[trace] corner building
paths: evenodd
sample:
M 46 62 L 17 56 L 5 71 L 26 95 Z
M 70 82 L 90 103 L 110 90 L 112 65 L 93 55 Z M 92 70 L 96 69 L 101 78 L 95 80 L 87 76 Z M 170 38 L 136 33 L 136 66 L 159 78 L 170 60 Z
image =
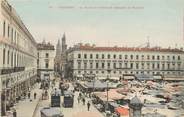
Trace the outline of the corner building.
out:
M 138 75 L 148 75 L 153 77 L 154 78 L 167 79 L 167 78 L 171 80 L 183 80 L 184 71 L 184 63 L 183 65 L 184 57 L 184 51 L 181 49 L 159 48 L 160 47 L 152 48 L 141 48 L 119 47 L 97 47 L 88 45 L 84 45 L 80 44 L 69 49 L 67 53 L 68 57 L 68 64 L 71 70 L 70 69 L 70 74 L 72 74 L 74 78 L 75 77 L 83 77 L 87 74 L 93 74 L 95 75 L 97 79 L 106 79 L 108 75 L 109 75 L 111 79 L 119 79 L 120 77 L 125 79 L 129 79 L 134 78 Z
M 6 115 L 6 111 L 7 111 L 19 100 L 20 96 L 21 96 L 28 91 L 32 87 L 36 80 L 37 72 L 37 52 L 36 43 L 34 39 L 28 30 L 23 23 L 18 15 L 14 9 L 10 4 L 8 4 L 7 0 L 0 0 L 0 90 L 1 102 L 0 100 L 1 106 L 1 113 L 0 111 L 1 115 L 2 116 Z

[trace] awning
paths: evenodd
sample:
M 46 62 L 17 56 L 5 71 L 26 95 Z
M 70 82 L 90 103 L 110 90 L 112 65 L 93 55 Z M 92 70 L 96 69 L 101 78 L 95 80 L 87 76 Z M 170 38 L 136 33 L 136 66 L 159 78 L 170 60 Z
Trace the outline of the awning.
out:
M 182 77 L 167 77 L 163 78 L 163 80 L 167 80 L 176 81 L 184 81 L 184 78 Z
M 134 76 L 139 80 L 154 80 L 153 76 L 152 75 L 144 74 L 138 74 Z
M 109 79 L 115 80 L 119 80 L 121 78 L 117 77 L 113 76 L 115 77 L 110 77 Z
M 125 116 L 129 115 L 129 110 L 126 108 L 121 107 L 117 107 L 115 110 L 115 112 L 121 114 L 119 115 Z
M 124 79 L 131 80 L 135 79 L 135 76 L 124 76 Z
M 153 76 L 154 79 L 161 80 L 162 78 L 162 76 Z
M 76 113 L 72 116 L 75 117 L 103 117 L 103 115 L 98 112 L 77 112 L 79 113 Z

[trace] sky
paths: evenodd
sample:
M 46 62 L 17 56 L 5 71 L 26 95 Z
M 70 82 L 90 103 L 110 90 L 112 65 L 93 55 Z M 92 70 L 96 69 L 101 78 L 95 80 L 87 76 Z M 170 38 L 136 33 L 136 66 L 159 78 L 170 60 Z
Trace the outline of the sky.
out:
M 149 41 L 152 47 L 156 46 L 167 47 L 184 47 L 184 38 L 183 34 L 184 22 L 184 0 L 8 0 L 10 4 L 14 7 L 24 23 L 37 42 L 42 42 L 43 39 L 50 42 L 55 45 L 62 36 L 64 32 L 66 36 L 66 41 L 69 46 L 79 43 L 86 43 L 95 44 L 98 46 L 122 46 L 133 47 L 144 46 L 145 43 Z

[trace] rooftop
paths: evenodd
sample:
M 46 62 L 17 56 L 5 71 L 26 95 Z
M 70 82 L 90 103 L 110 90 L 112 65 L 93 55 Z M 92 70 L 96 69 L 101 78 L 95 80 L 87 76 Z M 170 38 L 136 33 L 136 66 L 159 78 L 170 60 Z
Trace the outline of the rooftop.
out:
M 151 52 L 149 51 L 154 52 L 152 51 L 157 52 L 184 52 L 183 49 L 179 49 L 175 48 L 175 49 L 168 48 L 154 47 L 150 48 L 146 47 L 142 48 L 132 47 L 116 47 L 118 46 L 112 47 L 100 47 L 85 45 L 80 45 L 79 48 L 81 50 L 85 50 L 100 51 L 140 51 Z
M 38 43 L 37 45 L 37 49 L 40 50 L 55 50 L 54 45 L 53 45 L 48 42 L 49 43 L 43 42 L 42 43 Z

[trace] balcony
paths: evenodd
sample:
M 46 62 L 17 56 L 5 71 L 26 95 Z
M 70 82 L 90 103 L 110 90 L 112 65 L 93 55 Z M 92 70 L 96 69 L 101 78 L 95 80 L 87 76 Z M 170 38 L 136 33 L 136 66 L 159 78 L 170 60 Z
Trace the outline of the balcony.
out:
M 24 71 L 25 69 L 25 67 L 15 67 L 11 68 L 4 68 L 0 69 L 0 73 L 1 75 L 8 74 L 16 72 Z

